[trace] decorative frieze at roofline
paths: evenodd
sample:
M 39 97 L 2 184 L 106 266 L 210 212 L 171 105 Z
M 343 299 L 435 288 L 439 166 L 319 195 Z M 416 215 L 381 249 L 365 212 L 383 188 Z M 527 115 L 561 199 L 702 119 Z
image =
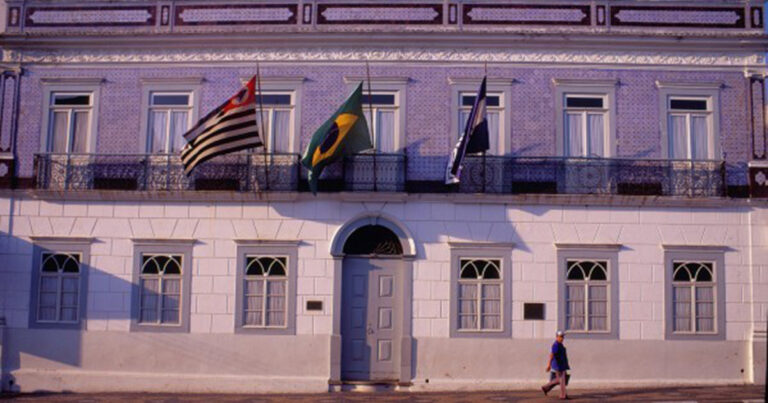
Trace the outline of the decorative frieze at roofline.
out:
M 765 53 L 713 52 L 685 52 L 621 51 L 617 50 L 593 51 L 524 50 L 492 49 L 394 48 L 385 49 L 375 48 L 295 48 L 278 50 L 230 49 L 193 49 L 186 50 L 110 49 L 66 50 L 51 51 L 41 50 L 20 51 L 8 49 L 2 50 L 2 63 L 40 64 L 198 64 L 221 63 L 290 62 L 363 62 L 367 60 L 374 62 L 449 62 L 489 64 L 500 63 L 541 64 L 618 65 L 678 67 L 682 66 L 748 68 L 765 68 Z
M 342 30 L 368 27 L 381 32 L 399 32 L 405 29 L 419 29 L 431 31 L 448 31 L 512 29 L 527 33 L 533 28 L 543 33 L 560 32 L 565 28 L 574 32 L 614 34 L 614 30 L 634 30 L 645 35 L 761 35 L 764 27 L 763 6 L 760 1 L 732 2 L 691 2 L 666 5 L 637 0 L 613 4 L 607 1 L 580 0 L 567 2 L 559 1 L 504 1 L 488 2 L 451 0 L 443 1 L 428 0 L 385 2 L 367 0 L 349 1 L 323 0 L 219 1 L 179 0 L 172 2 L 158 2 L 154 0 L 110 1 L 75 0 L 64 2 L 7 0 L 7 33 L 83 35 L 94 31 L 108 36 L 123 33 L 218 32 L 228 29 L 238 31 L 254 29 L 264 31 L 292 27 L 307 31 Z

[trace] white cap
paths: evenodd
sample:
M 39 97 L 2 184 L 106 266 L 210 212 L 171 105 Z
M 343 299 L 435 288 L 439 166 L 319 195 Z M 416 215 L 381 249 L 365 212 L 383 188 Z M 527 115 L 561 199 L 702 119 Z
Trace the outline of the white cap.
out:
M 557 337 L 564 336 L 564 332 L 560 330 L 557 330 L 556 335 Z

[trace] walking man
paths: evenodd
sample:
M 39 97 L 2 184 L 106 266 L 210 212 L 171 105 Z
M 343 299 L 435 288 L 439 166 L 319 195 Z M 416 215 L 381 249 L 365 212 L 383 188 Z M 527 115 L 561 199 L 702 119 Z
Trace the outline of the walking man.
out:
M 558 384 L 560 385 L 560 400 L 568 399 L 566 388 L 567 381 L 566 376 L 566 371 L 570 369 L 565 346 L 563 345 L 564 335 L 563 331 L 558 330 L 556 333 L 556 340 L 553 344 L 546 369 L 546 372 L 554 371 L 555 377 L 550 382 L 542 386 L 541 388 L 545 395 Z

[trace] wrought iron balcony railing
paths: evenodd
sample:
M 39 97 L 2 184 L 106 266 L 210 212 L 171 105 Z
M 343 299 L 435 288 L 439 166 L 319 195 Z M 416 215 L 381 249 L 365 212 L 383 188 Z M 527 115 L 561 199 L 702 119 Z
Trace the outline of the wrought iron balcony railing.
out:
M 444 192 L 511 194 L 539 193 L 556 194 L 639 195 L 702 197 L 721 197 L 726 195 L 726 169 L 723 161 L 532 157 L 466 156 L 459 186 L 443 186 L 441 181 L 407 183 L 407 160 L 404 154 L 361 153 L 347 158 L 343 162 L 327 166 L 319 181 L 319 191 Z M 198 166 L 188 178 L 177 155 L 159 154 L 144 155 L 108 154 L 38 154 L 35 161 L 36 185 L 38 189 L 60 191 L 101 190 L 156 191 L 181 191 L 212 190 L 250 192 L 269 191 L 307 191 L 306 170 L 300 167 L 298 154 L 263 154 L 255 153 L 222 156 Z
M 464 161 L 459 192 L 465 192 L 517 194 L 524 193 L 566 194 L 643 195 L 705 197 L 723 197 L 726 193 L 725 164 L 721 161 L 663 160 L 633 159 L 530 157 L 468 156 Z
M 48 190 L 116 190 L 151 191 L 229 190 L 234 191 L 287 191 L 296 190 L 299 179 L 298 154 L 235 154 L 222 156 L 198 166 L 190 176 L 185 175 L 181 161 L 177 154 L 37 154 L 35 161 L 36 188 Z
M 179 156 L 175 154 L 62 154 L 48 153 L 35 155 L 35 176 L 37 189 L 60 191 L 102 190 L 153 191 L 192 191 L 197 190 L 256 191 L 292 191 L 307 190 L 306 172 L 299 164 L 299 154 L 236 154 L 221 156 L 198 166 L 189 177 L 185 175 Z M 406 157 L 401 154 L 359 154 L 348 158 L 344 162 L 327 167 L 320 179 L 320 190 L 377 191 L 405 191 Z

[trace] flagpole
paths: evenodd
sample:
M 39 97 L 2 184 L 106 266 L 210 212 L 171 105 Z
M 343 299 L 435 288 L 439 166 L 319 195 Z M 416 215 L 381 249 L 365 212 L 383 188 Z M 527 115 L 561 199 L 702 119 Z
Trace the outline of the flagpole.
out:
M 485 193 L 486 191 L 486 164 L 487 166 L 486 157 L 486 150 L 482 150 L 482 182 L 483 180 L 482 188 L 482 192 Z M 484 77 L 487 78 L 488 70 L 487 63 L 487 59 L 484 63 Z
M 377 148 L 376 150 L 377 143 L 375 135 L 375 123 L 373 122 L 374 118 L 372 104 L 372 98 L 371 83 L 369 63 L 368 59 L 366 57 L 366 71 L 367 81 L 368 95 L 369 113 L 371 120 L 371 126 L 370 128 L 374 147 L 373 152 L 373 191 L 376 192 L 377 190 L 377 173 L 376 158 Z
M 264 139 L 263 152 L 264 161 L 265 183 L 265 190 L 269 190 L 269 172 L 267 150 L 268 145 L 267 141 L 269 136 L 264 130 L 263 100 L 261 87 L 260 70 L 260 65 L 257 60 L 257 77 L 258 97 L 259 109 L 260 131 Z

